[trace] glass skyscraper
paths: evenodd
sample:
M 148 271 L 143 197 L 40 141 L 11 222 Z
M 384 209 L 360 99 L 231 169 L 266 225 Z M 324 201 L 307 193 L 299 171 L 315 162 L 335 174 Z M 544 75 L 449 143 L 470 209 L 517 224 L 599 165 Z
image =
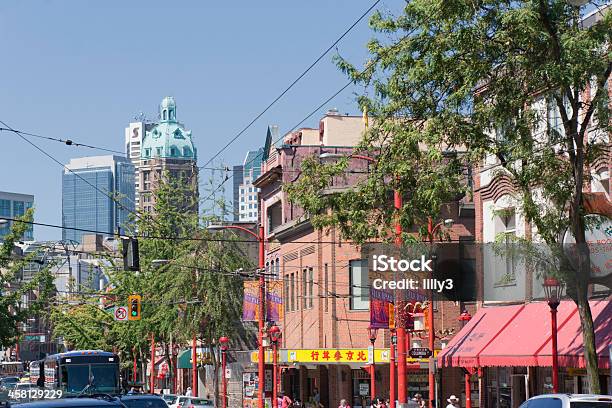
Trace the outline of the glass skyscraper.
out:
M 34 199 L 33 195 L 5 192 L 0 191 L 0 220 L 4 217 L 11 219 L 19 217 L 25 214 L 25 211 L 33 206 Z M 9 222 L 0 224 L 0 241 L 7 234 L 9 233 L 12 223 L 10 220 Z M 24 233 L 23 240 L 33 240 L 33 227 L 31 224 Z
M 113 236 L 130 221 L 129 214 L 134 211 L 135 190 L 134 179 L 134 167 L 130 160 L 124 157 L 115 155 L 71 159 L 63 173 L 62 188 L 62 224 L 64 228 L 76 228 L 85 230 L 96 231 L 105 236 Z M 63 240 L 73 240 L 80 243 L 82 235 L 89 232 L 70 229 L 63 229 Z

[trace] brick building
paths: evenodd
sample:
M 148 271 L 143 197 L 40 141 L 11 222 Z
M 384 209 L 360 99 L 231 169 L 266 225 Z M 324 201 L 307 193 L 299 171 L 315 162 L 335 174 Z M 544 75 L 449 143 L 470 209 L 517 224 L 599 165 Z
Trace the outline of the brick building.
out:
M 329 153 L 341 155 L 349 155 L 362 137 L 364 125 L 361 117 L 339 115 L 335 112 L 330 112 L 321 119 L 319 129 L 301 129 L 284 136 L 282 144 L 273 145 L 268 140 L 262 167 L 262 174 L 253 184 L 260 189 L 261 219 L 265 228 L 266 246 L 266 267 L 283 285 L 284 316 L 279 325 L 283 331 L 282 347 L 279 357 L 283 369 L 281 387 L 287 393 L 304 401 L 312 396 L 315 388 L 319 390 L 322 405 L 329 407 L 345 397 L 353 407 L 365 406 L 369 401 L 369 382 L 370 342 L 367 329 L 370 323 L 369 300 L 369 272 L 367 254 L 364 248 L 342 240 L 335 229 L 315 230 L 301 209 L 289 202 L 282 186 L 298 179 L 303 158 Z M 437 336 L 436 349 L 440 349 L 458 329 L 458 317 L 466 305 L 453 302 L 437 302 L 436 306 L 435 323 Z M 454 241 L 473 241 L 474 205 L 466 199 L 461 202 L 450 205 L 442 218 L 453 218 L 456 222 L 449 234 Z M 389 398 L 389 346 L 391 338 L 389 330 L 380 330 L 375 343 L 376 387 L 378 395 Z M 419 392 L 426 396 L 428 360 L 409 360 L 409 396 Z M 355 160 L 351 162 L 351 172 L 334 181 L 332 190 L 341 189 L 358 181 L 360 177 L 366 177 L 367 161 Z M 459 393 L 461 374 L 459 370 L 449 369 L 442 393 Z M 409 344 L 414 347 L 427 346 L 427 339 L 414 337 Z

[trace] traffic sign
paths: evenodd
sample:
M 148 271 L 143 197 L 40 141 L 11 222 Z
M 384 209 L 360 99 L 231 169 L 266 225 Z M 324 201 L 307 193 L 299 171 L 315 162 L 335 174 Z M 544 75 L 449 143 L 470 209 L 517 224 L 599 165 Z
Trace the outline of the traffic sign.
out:
M 225 371 L 225 378 L 227 379 L 231 379 L 231 368 L 226 368 Z
M 128 320 L 127 307 L 125 306 L 117 306 L 114 311 L 114 317 L 116 321 L 126 321 Z
M 427 358 L 432 356 L 432 351 L 428 348 L 413 348 L 409 350 L 409 353 L 410 357 L 415 358 Z

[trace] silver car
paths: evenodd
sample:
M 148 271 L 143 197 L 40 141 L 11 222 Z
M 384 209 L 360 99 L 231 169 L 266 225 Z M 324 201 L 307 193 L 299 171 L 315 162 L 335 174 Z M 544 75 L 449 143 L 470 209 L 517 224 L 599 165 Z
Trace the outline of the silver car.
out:
M 612 396 L 588 394 L 547 394 L 533 397 L 523 403 L 519 408 L 612 408 Z

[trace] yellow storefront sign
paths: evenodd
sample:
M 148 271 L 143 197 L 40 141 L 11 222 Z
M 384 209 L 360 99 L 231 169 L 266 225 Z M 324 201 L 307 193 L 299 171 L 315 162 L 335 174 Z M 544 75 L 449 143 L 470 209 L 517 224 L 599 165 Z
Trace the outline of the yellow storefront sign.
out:
M 322 364 L 347 364 L 352 363 L 363 364 L 367 364 L 371 361 L 369 349 L 283 349 L 279 351 L 278 363 L 299 363 Z M 375 349 L 375 362 L 380 363 L 389 363 L 390 359 L 389 349 Z M 418 359 L 407 357 L 406 362 L 413 363 L 428 362 L 428 359 Z M 251 362 L 256 363 L 258 360 L 258 352 L 255 351 L 251 353 Z M 266 363 L 272 363 L 272 353 L 267 350 L 265 358 Z M 438 354 L 438 350 L 435 350 L 434 356 Z

